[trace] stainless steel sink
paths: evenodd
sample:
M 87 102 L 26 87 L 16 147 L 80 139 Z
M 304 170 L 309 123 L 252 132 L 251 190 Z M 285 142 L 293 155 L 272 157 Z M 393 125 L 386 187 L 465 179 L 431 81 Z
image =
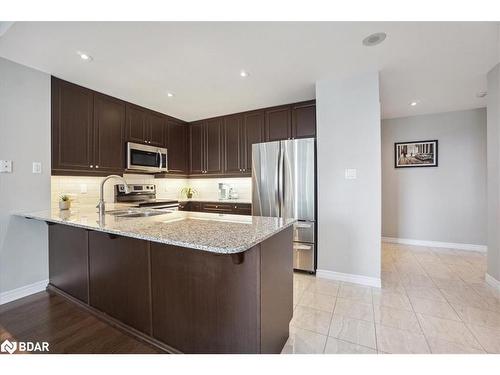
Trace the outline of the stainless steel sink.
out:
M 116 210 L 106 211 L 106 213 L 117 217 L 128 218 L 133 218 L 146 217 L 162 215 L 167 214 L 172 212 L 170 211 L 157 210 L 149 209 L 134 209 L 130 208 L 132 209 Z

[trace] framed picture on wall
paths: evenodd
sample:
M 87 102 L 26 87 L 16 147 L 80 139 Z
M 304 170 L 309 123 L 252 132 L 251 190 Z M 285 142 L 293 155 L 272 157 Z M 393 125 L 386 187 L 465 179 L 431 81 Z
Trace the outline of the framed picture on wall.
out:
M 423 141 L 401 142 L 395 143 L 395 168 L 424 167 L 438 167 L 438 140 L 430 140 L 428 141 Z

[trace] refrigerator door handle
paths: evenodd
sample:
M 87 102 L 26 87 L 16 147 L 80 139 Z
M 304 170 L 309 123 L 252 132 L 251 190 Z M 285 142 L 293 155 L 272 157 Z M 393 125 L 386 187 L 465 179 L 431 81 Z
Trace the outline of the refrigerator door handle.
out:
M 278 150 L 278 160 L 276 165 L 275 186 L 275 190 L 274 188 L 275 194 L 275 199 L 278 216 L 279 217 L 281 217 L 281 203 L 280 196 L 281 198 L 280 191 L 280 161 L 281 147 L 279 147 Z
M 282 142 L 280 142 L 280 145 L 278 161 L 278 186 L 279 198 L 279 202 L 280 210 L 279 208 L 280 217 L 285 217 L 284 202 L 284 150 L 284 146 Z

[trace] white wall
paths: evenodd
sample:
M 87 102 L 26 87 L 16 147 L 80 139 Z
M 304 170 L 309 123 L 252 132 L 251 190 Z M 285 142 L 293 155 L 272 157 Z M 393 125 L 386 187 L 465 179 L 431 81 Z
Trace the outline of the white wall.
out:
M 487 273 L 499 282 L 500 280 L 500 197 L 500 187 L 499 183 L 500 171 L 500 108 L 500 64 L 497 64 L 487 75 L 488 86 L 487 107 L 487 173 L 488 177 L 487 186 L 487 196 L 488 238 L 487 242 L 488 248 Z M 500 287 L 500 283 L 496 286 Z
M 6 299 L 6 292 L 48 279 L 48 249 L 47 228 L 45 223 L 11 216 L 15 212 L 40 210 L 50 208 L 50 76 L 4 59 L 0 58 L 0 160 L 13 160 L 13 174 L 0 174 L 0 299 Z M 32 174 L 32 161 L 42 161 L 43 174 Z
M 478 245 L 486 245 L 487 239 L 486 166 L 486 109 L 481 109 L 451 112 L 392 119 L 382 121 L 382 233 L 384 237 Z M 394 142 L 429 140 L 438 139 L 438 167 L 397 169 L 394 166 Z
M 340 278 L 354 275 L 352 280 L 374 285 L 380 282 L 381 234 L 381 156 L 379 82 L 378 73 L 367 73 L 350 79 L 322 81 L 316 83 L 317 122 L 318 214 L 318 267 L 320 275 Z M 344 173 L 346 168 L 357 168 L 357 179 L 345 180 Z

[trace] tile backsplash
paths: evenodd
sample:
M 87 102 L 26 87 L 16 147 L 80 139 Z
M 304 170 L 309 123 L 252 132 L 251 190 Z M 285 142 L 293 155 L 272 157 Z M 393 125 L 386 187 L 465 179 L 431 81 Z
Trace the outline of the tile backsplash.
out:
M 234 188 L 239 193 L 239 199 L 251 201 L 251 178 L 233 178 L 175 179 L 156 179 L 151 175 L 125 174 L 124 177 L 127 182 L 131 184 L 155 184 L 157 191 L 157 198 L 164 199 L 182 199 L 180 192 L 183 187 L 189 186 L 194 188 L 199 193 L 194 197 L 199 199 L 214 200 L 218 199 L 218 182 L 224 183 Z M 51 176 L 51 206 L 56 207 L 60 196 L 65 194 L 71 196 L 74 205 L 88 205 L 97 204 L 99 197 L 99 190 L 102 177 Z M 106 202 L 114 202 L 114 185 L 120 182 L 116 180 L 111 180 L 106 183 L 104 191 L 104 197 Z

